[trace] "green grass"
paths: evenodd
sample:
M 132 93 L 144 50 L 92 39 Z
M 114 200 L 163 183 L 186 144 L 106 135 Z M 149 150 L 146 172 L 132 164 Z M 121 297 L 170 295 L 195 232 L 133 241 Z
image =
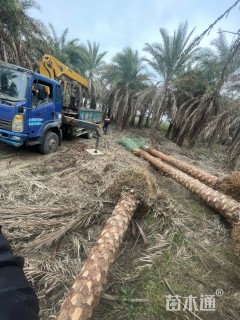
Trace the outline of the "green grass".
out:
M 157 319 L 162 319 L 167 320 L 173 319 L 174 314 L 166 310 L 166 296 L 172 295 L 166 285 L 166 281 L 168 283 L 177 295 L 184 296 L 191 294 L 194 294 L 194 290 L 189 288 L 189 285 L 183 272 L 188 269 L 188 265 L 186 261 L 177 261 L 173 254 L 170 252 L 166 252 L 162 259 L 156 262 L 150 269 L 148 268 L 142 271 L 141 280 L 135 289 L 135 295 L 141 293 L 142 293 L 144 298 L 148 299 L 149 303 L 128 306 L 128 312 L 130 312 L 132 320 Z M 178 313 L 178 319 L 184 319 L 184 314 Z M 128 288 L 129 292 L 131 292 L 131 288 Z
M 149 300 L 149 303 L 139 304 L 123 301 L 122 304 L 127 310 L 130 315 L 129 319 L 134 320 L 146 320 L 144 319 L 153 320 L 162 319 L 166 320 L 174 319 L 174 314 L 166 310 L 166 296 L 171 294 L 166 285 L 165 281 L 170 284 L 176 294 L 183 296 L 185 295 L 194 294 L 194 287 L 190 288 L 186 280 L 185 272 L 189 266 L 189 261 L 181 258 L 176 259 L 176 252 L 188 245 L 188 243 L 184 233 L 178 229 L 174 229 L 170 236 L 171 247 L 164 253 L 162 257 L 158 260 L 149 268 L 145 268 L 141 271 L 140 280 L 133 285 L 128 284 L 128 285 L 121 288 L 120 295 L 125 298 L 144 298 Z M 176 319 L 184 319 L 184 316 L 178 313 Z
M 169 125 L 169 122 L 167 121 L 163 122 L 162 121 L 159 125 L 159 130 L 164 133 L 166 133 L 168 129 Z
M 175 227 L 171 231 L 168 237 L 170 244 L 169 248 L 164 252 L 161 258 L 158 258 L 150 268 L 145 268 L 141 271 L 140 278 L 137 282 L 122 285 L 119 294 L 125 300 L 120 302 L 129 315 L 126 319 L 137 320 L 173 320 L 192 319 L 186 311 L 176 312 L 166 311 L 166 296 L 172 295 L 167 285 L 168 283 L 174 293 L 182 297 L 195 296 L 199 298 L 201 294 L 214 295 L 217 288 L 220 288 L 227 279 L 233 284 L 237 276 L 237 265 L 239 265 L 239 258 L 230 250 L 228 246 L 217 245 L 209 239 L 211 241 L 205 252 L 197 245 L 202 243 L 200 238 L 195 241 L 188 237 L 185 228 Z M 198 203 L 193 201 L 186 206 L 189 212 L 189 216 L 186 222 L 200 230 L 198 236 L 208 237 L 203 228 L 201 220 L 196 218 L 204 218 L 204 211 Z M 149 303 L 133 303 L 125 299 L 140 298 L 148 299 Z M 209 319 L 217 319 L 220 315 L 214 312 Z M 204 319 L 206 315 L 210 316 L 201 312 L 194 312 Z M 148 223 L 152 222 L 152 215 L 148 215 Z M 227 287 L 223 287 L 224 291 L 226 290 L 226 300 L 227 298 Z M 224 268 L 220 265 L 224 261 L 223 266 L 226 264 Z M 227 274 L 231 268 L 231 275 Z M 216 304 L 224 303 L 222 300 Z

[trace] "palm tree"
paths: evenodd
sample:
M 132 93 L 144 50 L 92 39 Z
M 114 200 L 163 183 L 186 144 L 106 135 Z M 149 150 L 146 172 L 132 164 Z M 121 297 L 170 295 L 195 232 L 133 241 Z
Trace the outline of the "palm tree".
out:
M 226 112 L 230 111 L 232 105 L 230 91 L 231 75 L 235 74 L 239 67 L 239 53 L 240 43 L 239 38 L 232 44 L 227 46 L 225 37 L 220 33 L 217 39 L 214 40 L 212 44 L 216 49 L 215 51 L 207 50 L 203 55 L 196 67 L 206 85 L 201 94 L 185 97 L 180 105 L 176 114 L 170 135 L 172 140 L 181 147 L 185 139 L 188 139 L 189 147 L 193 147 L 200 138 L 208 142 L 211 147 L 221 133 L 224 128 L 224 124 L 227 118 Z M 233 86 L 234 90 L 239 86 Z M 191 86 L 188 91 L 191 92 Z
M 160 99 L 157 107 L 154 111 L 151 135 L 154 134 L 159 122 L 160 117 L 163 112 L 164 105 L 169 88 L 175 78 L 183 72 L 186 67 L 191 61 L 191 59 L 195 51 L 196 51 L 194 41 L 190 43 L 190 39 L 193 33 L 194 29 L 189 33 L 187 32 L 188 28 L 188 24 L 186 21 L 184 24 L 180 24 L 178 28 L 171 37 L 165 28 L 160 28 L 161 42 L 151 44 L 147 43 L 143 49 L 152 56 L 151 59 L 145 59 L 160 77 L 162 84 L 160 88 Z
M 96 97 L 99 93 L 101 84 L 100 83 L 99 74 L 104 64 L 103 58 L 107 52 L 99 53 L 99 45 L 94 42 L 91 44 L 89 40 L 86 45 L 79 43 L 79 39 L 76 38 L 71 40 L 67 40 L 68 34 L 68 28 L 66 28 L 60 36 L 58 36 L 53 26 L 50 23 L 49 25 L 52 36 L 48 36 L 49 50 L 52 55 L 65 64 L 74 70 L 89 79 L 90 87 L 89 92 L 91 103 L 91 107 L 96 108 Z M 87 99 L 85 99 L 85 106 L 87 102 Z
M 55 57 L 60 61 L 77 72 L 85 76 L 85 69 L 82 51 L 82 47 L 77 38 L 71 40 L 67 40 L 69 31 L 67 27 L 59 37 L 56 32 L 52 24 L 49 24 L 50 32 L 51 33 L 47 36 L 49 53 Z
M 95 43 L 94 41 L 91 45 L 91 41 L 87 41 L 87 45 L 81 45 L 81 56 L 83 64 L 84 72 L 85 76 L 88 78 L 90 86 L 89 92 L 91 101 L 89 106 L 95 109 L 96 107 L 96 99 L 99 94 L 101 84 L 98 82 L 100 81 L 99 76 L 105 64 L 103 60 L 104 56 L 106 55 L 107 51 L 101 52 L 100 54 L 99 49 L 99 44 Z
M 10 0 L 8 1 L 0 0 L 0 31 L 1 35 L 0 44 L 0 59 L 4 61 L 32 68 L 34 62 L 37 61 L 41 54 L 39 49 L 45 45 L 45 41 L 44 37 L 46 30 L 43 24 L 39 21 L 30 17 L 28 13 L 28 9 L 34 8 L 39 9 L 39 5 L 35 1 L 23 0 Z
M 105 68 L 105 72 L 103 76 L 106 82 L 106 86 L 109 86 L 108 105 L 110 105 L 110 115 L 113 119 L 117 121 L 118 127 L 121 129 L 125 128 L 129 123 L 137 110 L 133 108 L 134 104 L 135 94 L 141 90 L 145 89 L 147 81 L 149 80 L 148 74 L 145 72 L 143 64 L 138 52 L 131 49 L 132 48 L 127 47 L 121 52 L 116 54 L 114 58 L 112 59 L 112 63 Z
M 218 37 L 210 42 L 211 46 L 210 48 L 203 48 L 199 49 L 198 56 L 196 57 L 197 61 L 197 68 L 201 70 L 202 74 L 208 79 L 213 82 L 217 82 L 221 74 L 221 72 L 227 60 L 229 53 L 230 46 L 229 45 L 225 34 L 219 29 L 218 33 Z

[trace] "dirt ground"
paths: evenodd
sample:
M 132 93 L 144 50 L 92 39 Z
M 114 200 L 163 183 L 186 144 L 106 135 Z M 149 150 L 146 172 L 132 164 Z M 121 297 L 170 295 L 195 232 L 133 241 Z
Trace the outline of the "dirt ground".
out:
M 133 166 L 149 173 L 156 184 L 158 193 L 156 198 L 150 205 L 144 206 L 135 214 L 134 221 L 141 227 L 142 233 L 132 233 L 133 225 L 130 226 L 113 266 L 99 304 L 91 319 L 100 320 L 127 319 L 131 320 L 210 319 L 235 320 L 240 319 L 240 279 L 239 272 L 240 260 L 232 250 L 231 235 L 231 227 L 219 215 L 186 189 L 119 145 L 117 141 L 120 137 L 127 136 L 136 138 L 148 136 L 148 130 L 132 129 L 122 134 L 112 127 L 110 133 L 101 139 L 99 149 L 103 155 L 91 155 L 85 150 L 94 148 L 96 141 L 80 138 L 70 141 L 64 141 L 58 152 L 44 156 L 39 154 L 37 149 L 24 148 L 16 149 L 0 143 L 0 189 L 1 223 L 7 236 L 10 240 L 15 252 L 26 257 L 25 273 L 37 292 L 41 305 L 41 316 L 43 320 L 55 318 L 64 296 L 79 271 L 113 209 L 117 199 L 111 197 L 109 186 L 120 171 Z M 226 156 L 224 149 L 216 146 L 213 154 L 202 145 L 190 150 L 186 148 L 180 148 L 165 138 L 163 133 L 159 132 L 151 143 L 161 151 L 220 177 L 226 173 L 223 169 Z M 174 299 L 178 295 L 181 303 L 174 312 Z M 240 163 L 236 169 L 240 171 Z

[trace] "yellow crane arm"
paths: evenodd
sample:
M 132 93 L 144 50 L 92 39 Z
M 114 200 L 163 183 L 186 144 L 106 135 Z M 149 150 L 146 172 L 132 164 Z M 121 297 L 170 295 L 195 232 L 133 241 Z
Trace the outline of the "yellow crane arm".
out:
M 65 76 L 81 85 L 87 89 L 89 88 L 89 84 L 88 80 L 81 76 L 71 69 L 58 60 L 54 57 L 50 55 L 45 54 L 42 59 L 39 63 L 39 73 L 48 77 L 56 80 L 60 78 L 58 77 Z

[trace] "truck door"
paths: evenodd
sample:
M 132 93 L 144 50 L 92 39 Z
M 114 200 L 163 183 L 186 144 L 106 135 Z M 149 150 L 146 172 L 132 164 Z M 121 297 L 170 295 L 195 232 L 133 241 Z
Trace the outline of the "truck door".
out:
M 29 138 L 36 138 L 40 136 L 41 131 L 46 124 L 55 120 L 55 108 L 53 100 L 53 89 L 51 84 L 41 81 L 37 81 L 39 82 L 34 81 L 32 87 L 31 107 L 29 111 L 29 118 L 28 122 L 29 130 Z
M 60 118 L 61 120 L 62 112 L 62 100 L 63 102 L 62 98 L 63 100 L 62 94 L 62 90 L 60 85 L 57 85 L 53 88 L 55 89 L 53 93 L 54 97 L 55 107 L 55 120 L 58 121 L 59 121 Z

